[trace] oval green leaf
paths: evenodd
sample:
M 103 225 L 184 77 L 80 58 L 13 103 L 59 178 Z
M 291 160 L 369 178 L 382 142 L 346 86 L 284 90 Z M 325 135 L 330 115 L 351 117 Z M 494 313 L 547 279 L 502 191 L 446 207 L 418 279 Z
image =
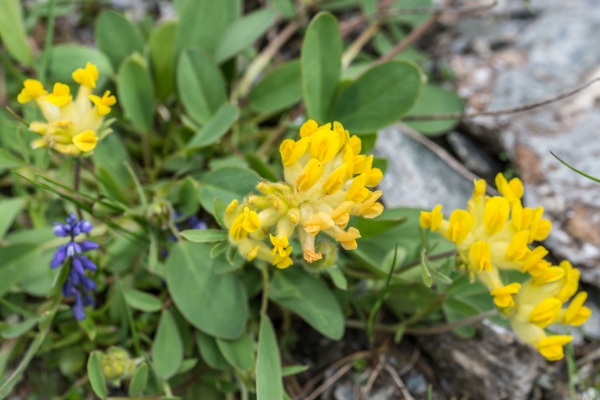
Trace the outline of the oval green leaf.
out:
M 244 330 L 248 313 L 248 306 L 243 287 L 236 276 L 232 274 L 220 275 L 213 274 L 213 261 L 210 257 L 210 247 L 206 245 L 187 242 L 179 242 L 173 248 L 166 262 L 167 278 L 167 284 L 172 298 L 182 315 L 195 327 L 212 336 L 227 339 L 234 339 L 240 336 Z
M 422 86 L 420 69 L 413 63 L 405 61 L 390 61 L 371 68 L 352 83 L 345 88 L 333 108 L 331 120 L 339 121 L 352 133 L 369 133 L 385 127 L 397 121 L 411 109 L 417 100 Z
M 320 124 L 328 121 L 332 105 L 340 79 L 341 69 L 342 42 L 336 18 L 328 13 L 319 13 L 312 21 L 307 30 L 301 51 L 302 86 L 304 100 L 309 118 L 316 119 Z
M 207 124 L 218 109 L 226 102 L 227 98 L 224 80 L 221 72 L 212 60 L 211 60 L 199 49 L 191 48 L 186 50 L 182 53 L 178 63 L 177 74 L 177 83 L 179 94 L 187 113 L 195 120 L 202 125 Z
M 117 78 L 117 88 L 119 96 L 119 101 L 125 112 L 126 117 L 131 121 L 135 128 L 144 133 L 149 132 L 152 126 L 152 122 L 154 105 L 154 99 L 153 88 L 151 80 L 147 70 L 142 64 L 133 58 L 129 58 L 124 62 L 119 70 Z
M 171 378 L 178 371 L 183 359 L 183 344 L 174 318 L 169 310 L 163 310 L 152 347 L 152 358 L 157 372 L 165 380 Z
M 226 340 L 217 338 L 216 341 L 218 348 L 223 356 L 231 366 L 243 371 L 249 371 L 254 367 L 255 361 L 255 346 L 247 332 L 235 340 Z
M 257 400 L 261 400 L 282 399 L 284 395 L 282 377 L 282 373 L 279 349 L 276 336 L 268 316 L 263 314 L 261 318 L 257 360 Z
M 107 397 L 107 390 L 105 380 L 101 370 L 100 362 L 102 357 L 102 355 L 99 351 L 95 351 L 90 354 L 87 364 L 87 372 L 90 383 L 94 392 L 99 398 L 103 399 Z
M 180 235 L 186 239 L 192 242 L 199 243 L 209 243 L 214 242 L 223 241 L 227 240 L 228 235 L 226 231 L 214 229 L 197 229 L 195 230 L 185 230 L 180 232 Z
M 22 17 L 21 6 L 19 0 L 4 0 L 0 2 L 0 37 L 9 54 L 22 64 L 28 66 L 32 64 L 33 58 L 32 52 L 28 42 Z
M 144 41 L 139 32 L 133 24 L 121 14 L 113 11 L 103 11 L 97 19 L 95 30 L 95 37 L 98 48 L 109 58 L 115 70 L 117 70 L 125 58 L 136 52 L 142 54 L 144 49 Z
M 145 389 L 147 384 L 148 376 L 148 366 L 145 362 L 141 364 L 136 370 L 132 378 L 130 383 L 128 392 L 130 397 L 135 397 L 141 394 Z
M 207 146 L 214 143 L 222 137 L 239 117 L 239 109 L 235 106 L 228 104 L 223 104 L 212 117 L 205 126 L 199 129 L 194 136 L 188 143 L 186 147 L 189 148 L 197 148 Z
M 302 97 L 302 82 L 300 60 L 295 60 L 284 64 L 274 70 L 258 83 L 251 91 L 248 98 L 250 107 L 255 111 L 261 113 L 269 113 L 279 111 L 287 108 L 299 102 Z
M 425 115 L 461 112 L 464 106 L 464 102 L 456 93 L 432 84 L 424 84 L 419 98 L 415 105 L 406 116 L 417 115 Z M 426 135 L 430 136 L 434 136 L 442 134 L 451 130 L 459 123 L 458 119 L 451 120 L 429 121 L 407 121 L 406 124 Z
M 196 331 L 196 340 L 199 350 L 200 354 L 205 362 L 211 367 L 215 369 L 226 369 L 229 365 L 227 361 L 223 356 L 220 351 L 217 345 L 215 338 L 204 333 L 200 331 Z
M 204 175 L 201 180 L 201 184 L 199 191 L 200 202 L 206 211 L 212 212 L 213 203 L 214 199 L 221 199 L 225 204 L 229 204 L 232 200 L 236 199 L 240 200 L 254 190 L 260 179 L 256 173 L 248 169 L 236 167 L 223 167 L 210 172 Z
M 234 21 L 226 28 L 216 48 L 215 55 L 215 61 L 218 63 L 225 61 L 251 45 L 260 37 L 264 34 L 274 21 L 276 15 L 274 11 L 267 8 L 252 12 Z
M 178 25 L 176 21 L 166 21 L 155 28 L 150 35 L 149 42 L 150 57 L 152 65 L 152 70 L 157 97 L 163 99 L 175 91 L 174 75 L 174 53 L 175 37 Z
M 340 306 L 336 298 L 323 281 L 312 276 L 300 268 L 290 268 L 286 270 L 276 272 L 271 283 L 271 289 L 268 297 L 274 302 L 295 312 L 317 331 L 334 340 L 339 340 L 344 334 L 344 317 Z
M 159 311 L 162 307 L 162 303 L 160 299 L 153 295 L 134 289 L 128 289 L 124 291 L 125 299 L 127 303 L 132 308 L 140 311 L 149 312 L 154 312 Z

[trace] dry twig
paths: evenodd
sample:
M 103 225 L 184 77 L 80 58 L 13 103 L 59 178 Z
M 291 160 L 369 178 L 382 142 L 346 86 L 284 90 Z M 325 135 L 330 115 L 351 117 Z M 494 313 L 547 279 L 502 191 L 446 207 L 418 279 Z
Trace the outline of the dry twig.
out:
M 310 394 L 305 400 L 314 400 L 322 393 L 326 390 L 334 383 L 338 380 L 345 374 L 353 367 L 353 362 L 349 361 L 343 366 L 339 369 L 329 378 L 321 385 Z
M 369 378 L 364 388 L 363 387 L 362 398 L 363 400 L 367 400 L 372 389 L 374 383 L 377 377 L 381 371 L 385 364 L 385 358 L 383 355 L 379 355 L 379 360 L 377 365 L 369 377 Z
M 401 379 L 399 375 L 391 365 L 387 364 L 386 364 L 384 368 L 390 375 L 396 385 L 402 393 L 405 399 L 408 400 L 414 400 Z

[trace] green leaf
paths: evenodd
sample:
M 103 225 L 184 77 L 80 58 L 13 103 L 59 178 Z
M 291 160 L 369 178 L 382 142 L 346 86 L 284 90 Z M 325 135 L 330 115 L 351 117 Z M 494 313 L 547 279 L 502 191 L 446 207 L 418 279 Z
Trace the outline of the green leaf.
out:
M 268 164 L 263 161 L 259 156 L 252 152 L 248 152 L 244 154 L 245 161 L 246 160 L 249 166 L 255 171 L 263 178 L 268 180 L 272 182 L 278 182 L 279 180 L 277 175 Z
M 397 121 L 409 111 L 417 101 L 422 83 L 420 69 L 413 63 L 406 61 L 390 61 L 371 68 L 344 89 L 333 108 L 331 120 L 340 121 L 351 133 L 369 133 L 385 127 Z
M 221 72 L 214 62 L 207 57 L 201 50 L 194 48 L 190 48 L 181 53 L 177 69 L 177 81 L 178 91 L 186 111 L 192 118 L 202 125 L 207 124 L 220 107 L 226 102 L 227 98 L 224 79 Z
M 464 106 L 464 102 L 455 92 L 449 91 L 433 84 L 424 84 L 420 96 L 416 103 L 407 116 L 414 115 L 423 115 L 462 112 Z M 458 119 L 451 120 L 429 121 L 406 121 L 405 123 L 411 127 L 429 136 L 433 136 L 442 134 L 452 129 L 459 123 Z
M 423 282 L 427 287 L 431 287 L 433 280 L 431 273 L 428 267 L 428 261 L 427 257 L 426 250 L 424 247 L 421 253 L 421 271 Z
M 383 233 L 390 229 L 394 228 L 406 222 L 407 218 L 403 218 L 391 219 L 377 219 L 357 218 L 357 223 L 356 227 L 360 232 L 361 238 L 365 238 L 378 235 Z
M 130 383 L 128 392 L 130 397 L 135 397 L 141 394 L 145 389 L 147 384 L 148 376 L 148 365 L 144 362 L 139 365 L 134 373 Z
M 127 303 L 132 308 L 140 311 L 147 312 L 154 312 L 159 311 L 162 307 L 162 303 L 160 299 L 153 295 L 149 294 L 145 292 L 134 289 L 128 289 L 124 291 L 125 299 Z
M 227 339 L 234 339 L 240 336 L 244 330 L 248 313 L 247 299 L 243 287 L 236 276 L 232 274 L 220 275 L 213 274 L 213 261 L 210 257 L 210 248 L 206 245 L 187 242 L 178 242 L 172 249 L 166 262 L 167 280 L 169 291 L 174 302 L 181 313 L 193 326 L 212 336 Z
M 303 96 L 309 118 L 315 119 L 320 123 L 328 122 L 331 109 L 340 78 L 341 67 L 342 42 L 337 22 L 334 16 L 328 13 L 318 13 L 309 24 L 303 43 L 301 53 L 302 82 Z
M 62 375 L 67 376 L 74 376 L 75 374 L 79 374 L 85 365 L 86 361 L 85 358 L 86 354 L 81 347 L 70 347 L 70 348 L 63 350 L 60 355 L 59 364 L 59 369 Z
M 212 171 L 204 175 L 201 180 L 201 184 L 199 191 L 200 202 L 206 211 L 211 212 L 214 199 L 218 198 L 228 205 L 232 200 L 236 199 L 240 200 L 254 190 L 260 179 L 256 173 L 247 169 L 236 167 L 224 167 Z
M 26 164 L 20 159 L 4 149 L 0 148 L 0 169 L 10 169 L 20 167 Z
M 48 78 L 50 82 L 54 82 L 73 83 L 72 74 L 77 68 L 83 68 L 89 62 L 96 65 L 100 74 L 100 78 L 97 84 L 98 87 L 102 86 L 103 82 L 108 76 L 113 74 L 113 69 L 110 61 L 106 55 L 100 51 L 87 46 L 66 44 L 68 45 L 59 45 L 53 46 L 50 50 L 48 72 Z
M 231 366 L 243 371 L 249 371 L 254 367 L 255 361 L 255 345 L 252 341 L 249 335 L 245 332 L 239 338 L 232 340 L 226 340 L 217 338 L 216 341 L 218 347 L 221 353 Z
M 446 319 L 450 323 L 455 322 L 462 319 L 479 314 L 480 310 L 465 300 L 453 296 L 451 297 L 447 297 L 442 304 L 442 310 Z M 461 337 L 468 338 L 473 336 L 475 332 L 473 325 L 467 325 L 454 329 L 454 332 Z
M 176 21 L 165 21 L 156 27 L 152 32 L 149 39 L 150 60 L 151 60 L 153 78 L 157 97 L 163 99 L 175 91 L 174 78 L 174 64 L 175 62 L 174 55 L 175 38 L 178 25 Z
M 165 380 L 171 378 L 178 371 L 183 359 L 183 344 L 173 316 L 169 310 L 163 310 L 153 343 L 152 348 L 152 358 L 157 372 Z
M 326 270 L 336 287 L 342 290 L 347 290 L 348 286 L 347 280 L 344 274 L 341 269 L 336 266 L 334 266 Z
M 566 166 L 575 172 L 593 181 L 598 182 L 600 183 L 600 178 L 597 178 L 582 171 L 577 169 L 564 161 L 553 153 L 551 152 L 552 155 L 564 165 Z
M 9 199 L 0 200 L 0 239 L 3 239 L 6 233 L 11 226 L 14 220 L 20 212 L 24 204 L 24 199 L 20 198 L 11 198 Z
M 223 242 L 218 242 L 211 248 L 210 255 L 211 258 L 214 259 L 228 249 L 230 245 L 228 241 L 221 241 Z
M 143 55 L 144 45 L 144 40 L 134 25 L 121 14 L 113 11 L 104 11 L 99 16 L 96 22 L 95 33 L 95 37 L 98 48 L 108 56 L 115 70 L 117 70 L 125 58 L 129 57 L 132 53 L 137 52 Z
M 102 399 L 107 398 L 107 389 L 104 377 L 101 370 L 101 365 L 102 353 L 98 351 L 93 351 L 90 355 L 88 359 L 87 366 L 87 372 L 90 383 L 95 394 Z
M 252 12 L 234 21 L 225 29 L 215 50 L 215 61 L 220 64 L 251 45 L 264 34 L 274 21 L 276 16 L 275 12 L 268 8 L 264 8 Z
M 33 265 L 39 261 L 39 254 L 34 246 L 27 244 L 17 245 L 0 248 L 0 259 L 3 261 L 0 264 L 0 296 L 7 292 L 13 285 L 21 280 Z
M 210 145 L 214 143 L 218 140 L 230 129 L 233 124 L 239 117 L 239 109 L 235 106 L 228 104 L 223 104 L 206 124 L 206 125 L 199 129 L 186 146 L 189 149 L 202 147 Z
M 228 244 L 228 252 L 219 254 L 218 256 L 214 257 L 214 273 L 218 275 L 227 274 L 236 270 L 239 270 L 244 264 L 246 260 L 245 259 L 234 246 L 229 246 L 229 242 L 221 242 Z M 231 261 L 230 263 L 229 256 L 230 252 L 232 255 Z
M 189 176 L 185 178 L 181 187 L 179 198 L 178 209 L 183 215 L 191 215 L 195 214 L 198 210 L 199 205 L 199 201 L 198 197 L 197 190 L 194 180 Z
M 375 304 L 371 310 L 368 318 L 366 330 L 369 341 L 373 341 L 374 330 L 374 326 L 378 316 L 381 308 L 388 294 L 388 290 L 394 270 L 396 266 L 396 262 L 398 254 L 398 246 L 397 242 L 394 251 L 394 255 L 392 260 L 389 264 L 388 271 L 386 280 L 383 288 L 382 288 Z
M 226 229 L 226 227 L 224 221 L 224 216 L 227 205 L 223 201 L 218 198 L 213 199 L 212 208 L 212 214 L 214 215 L 215 219 L 219 225 L 220 226 L 225 229 Z
M 267 315 L 262 313 L 261 318 L 257 360 L 257 371 L 256 384 L 257 400 L 268 400 L 283 399 L 284 394 L 282 377 L 282 373 L 279 349 L 276 336 L 271 323 Z
M 294 375 L 307 371 L 310 367 L 306 365 L 290 365 L 292 366 L 287 366 L 282 368 L 282 376 L 285 377 Z
M 270 0 L 270 1 L 281 14 L 288 19 L 290 19 L 294 17 L 296 13 L 294 5 L 293 0 Z
M 302 98 L 302 81 L 300 61 L 294 60 L 281 65 L 270 73 L 255 86 L 251 91 L 248 97 L 250 107 L 255 111 L 259 113 L 271 113 L 285 109 L 299 102 Z
M 33 61 L 33 55 L 26 34 L 22 16 L 20 0 L 0 0 L 0 36 L 5 47 L 9 54 L 22 64 L 29 67 Z
M 229 365 L 226 359 L 224 358 L 219 349 L 215 338 L 204 333 L 200 331 L 196 331 L 196 339 L 197 345 L 199 349 L 200 354 L 205 362 L 211 367 L 215 369 L 226 369 Z
M 185 230 L 179 233 L 184 238 L 192 242 L 199 243 L 209 243 L 214 242 L 223 241 L 227 240 L 228 235 L 225 231 L 213 229 L 203 229 L 201 230 Z
M 344 334 L 344 320 L 342 311 L 338 301 L 323 281 L 312 276 L 300 268 L 290 268 L 285 270 L 275 272 L 271 285 L 269 297 L 272 301 L 295 312 L 317 331 L 334 340 L 339 340 Z
M 192 46 L 196 46 L 202 49 L 207 53 L 213 55 L 218 44 L 226 28 L 231 22 L 237 18 L 239 12 L 237 0 L 195 0 L 186 2 L 180 14 L 180 20 L 175 41 L 175 52 L 174 56 L 177 58 L 179 54 L 185 47 Z
M 15 338 L 19 337 L 31 330 L 32 328 L 36 327 L 39 321 L 39 318 L 31 318 L 15 325 L 12 325 L 6 328 L 0 330 L 0 334 L 4 339 L 8 339 Z
M 117 76 L 117 88 L 119 96 L 119 101 L 125 112 L 126 117 L 131 121 L 135 128 L 141 132 L 146 133 L 151 131 L 154 106 L 154 96 L 152 83 L 147 70 L 137 59 L 130 58 L 122 63 Z

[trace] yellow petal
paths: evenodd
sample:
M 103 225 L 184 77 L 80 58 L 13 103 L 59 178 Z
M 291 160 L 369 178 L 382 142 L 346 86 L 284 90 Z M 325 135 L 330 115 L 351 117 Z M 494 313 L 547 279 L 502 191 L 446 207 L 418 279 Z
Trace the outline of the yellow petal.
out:
M 492 271 L 491 256 L 491 248 L 489 243 L 482 241 L 477 241 L 470 246 L 469 252 L 472 264 L 476 271 L 479 273 L 483 271 Z
M 300 134 L 301 138 L 305 138 L 310 136 L 317 131 L 318 127 L 318 123 L 314 120 L 310 119 L 303 124 L 300 129 Z
M 424 228 L 429 228 L 433 231 L 436 231 L 439 227 L 442 221 L 443 221 L 442 206 L 443 205 L 439 204 L 434 207 L 432 211 L 430 212 L 421 211 L 420 216 L 420 226 Z
M 24 82 L 24 86 L 17 98 L 19 103 L 24 104 L 39 97 L 47 94 L 48 92 L 44 89 L 43 85 L 40 81 L 33 79 L 26 79 Z
M 336 155 L 339 150 L 340 138 L 336 133 L 328 129 L 320 129 L 311 136 L 311 148 L 310 150 L 312 158 L 316 159 L 323 164 L 331 160 Z
M 563 269 L 559 267 L 550 267 L 545 270 L 533 279 L 532 283 L 539 286 L 560 280 L 564 277 L 565 273 Z
M 568 335 L 555 335 L 553 336 L 545 337 L 538 342 L 535 347 L 544 357 L 550 361 L 554 361 L 562 359 L 564 357 L 564 353 L 563 346 L 573 340 L 573 337 Z
M 329 177 L 325 181 L 322 186 L 323 192 L 326 195 L 330 195 L 335 193 L 340 190 L 346 181 L 347 175 L 347 171 L 349 167 L 348 163 L 344 163 L 331 173 Z
M 460 244 L 469 234 L 473 226 L 473 219 L 467 211 L 463 210 L 456 210 L 452 212 L 449 221 L 449 226 L 446 232 L 446 236 L 452 241 L 457 244 Z
M 571 302 L 568 307 L 565 313 L 564 318 L 564 323 L 574 326 L 580 326 L 588 320 L 591 315 L 592 311 L 587 307 L 583 305 L 587 298 L 587 292 L 579 292 Z
M 484 209 L 484 225 L 488 234 L 495 234 L 501 231 L 508 219 L 510 210 L 510 204 L 506 198 L 496 196 L 489 199 L 486 203 Z
M 66 105 L 71 102 L 72 98 L 69 86 L 61 83 L 55 83 L 52 93 L 46 96 L 44 99 L 49 102 L 57 106 L 61 107 Z
M 85 131 L 78 134 L 73 137 L 73 143 L 80 151 L 85 152 L 89 152 L 93 150 L 96 146 L 98 141 L 98 138 L 94 132 L 90 130 Z
M 515 305 L 512 295 L 518 293 L 521 287 L 520 283 L 512 283 L 510 284 L 493 290 L 489 293 L 494 297 L 494 302 L 497 306 L 501 308 L 512 307 Z
M 307 191 L 320 179 L 323 174 L 323 167 L 321 163 L 316 159 L 312 158 L 306 165 L 298 176 L 295 182 L 296 190 L 300 192 Z
M 558 316 L 560 312 L 562 306 L 562 302 L 557 299 L 553 298 L 548 298 L 543 300 L 536 305 L 532 311 L 529 316 L 529 321 L 540 328 L 544 328 L 551 324 Z
M 524 258 L 530 251 L 527 245 L 528 243 L 529 231 L 522 231 L 515 234 L 511 240 L 507 249 L 507 257 L 509 261 L 514 262 L 518 261 Z
M 96 87 L 96 81 L 98 80 L 99 74 L 97 67 L 93 63 L 88 62 L 84 68 L 80 68 L 73 72 L 72 77 L 75 81 L 81 85 L 88 87 L 92 89 Z
M 282 162 L 285 167 L 292 164 L 299 160 L 306 152 L 309 142 L 309 138 L 305 138 L 298 141 L 297 142 L 291 139 L 284 140 L 280 146 L 280 153 L 282 158 Z

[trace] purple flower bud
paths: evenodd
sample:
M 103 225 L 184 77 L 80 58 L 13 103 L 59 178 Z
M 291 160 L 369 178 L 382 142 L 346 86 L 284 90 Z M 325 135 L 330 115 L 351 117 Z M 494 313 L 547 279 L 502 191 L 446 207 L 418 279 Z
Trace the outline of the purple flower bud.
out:
M 72 226 L 77 223 L 77 218 L 75 214 L 76 213 L 70 213 L 70 214 L 66 219 L 67 224 Z
M 96 282 L 91 279 L 85 276 L 83 276 L 82 279 L 82 285 L 85 290 L 90 291 L 94 291 L 97 287 Z
M 66 230 L 64 225 L 57 222 L 54 222 L 54 225 L 53 232 L 56 236 L 61 237 L 65 237 L 69 235 L 68 231 Z
M 81 233 L 85 233 L 86 234 L 90 232 L 93 228 L 93 224 L 92 224 L 88 221 L 84 219 L 80 221 L 79 226 Z
M 77 258 L 82 264 L 84 268 L 89 270 L 94 271 L 98 269 L 98 268 L 94 262 L 93 262 L 85 256 L 81 255 L 76 255 L 75 258 Z
M 80 295 L 78 291 L 74 293 L 75 298 L 75 302 L 73 306 L 73 311 L 76 319 L 78 320 L 82 320 L 86 318 L 86 315 L 84 310 L 84 306 Z
M 58 267 L 62 265 L 66 259 L 67 257 L 67 245 L 62 245 L 57 248 L 57 249 L 52 258 L 50 263 L 50 267 L 53 269 Z
M 79 258 L 77 257 L 73 257 L 72 260 L 72 266 L 75 270 L 75 271 L 81 275 L 85 275 L 85 271 L 83 265 L 83 264 Z
M 81 281 L 81 276 L 75 269 L 71 269 L 70 273 L 69 274 L 69 279 L 70 279 L 73 286 L 75 287 L 79 285 Z
M 80 248 L 81 246 L 81 251 L 86 252 L 84 251 L 94 250 L 99 248 L 99 246 L 97 243 L 90 241 L 86 240 L 82 242 L 81 241 Z
M 69 297 L 73 295 L 73 290 L 74 288 L 72 282 L 70 278 L 67 278 L 67 279 L 63 285 L 62 288 L 62 293 L 64 297 Z

